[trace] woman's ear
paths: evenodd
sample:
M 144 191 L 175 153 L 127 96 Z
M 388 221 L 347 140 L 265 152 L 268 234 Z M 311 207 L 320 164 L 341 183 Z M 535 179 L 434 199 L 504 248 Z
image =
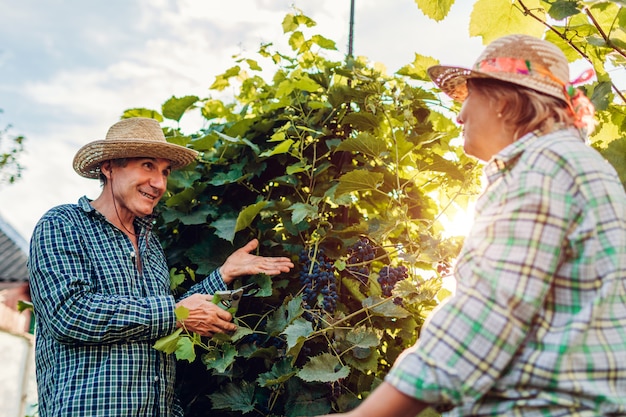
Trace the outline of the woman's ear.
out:
M 498 98 L 494 103 L 494 107 L 495 113 L 498 118 L 498 119 L 502 119 L 505 114 L 506 116 L 506 111 L 507 105 L 506 101 L 502 98 Z

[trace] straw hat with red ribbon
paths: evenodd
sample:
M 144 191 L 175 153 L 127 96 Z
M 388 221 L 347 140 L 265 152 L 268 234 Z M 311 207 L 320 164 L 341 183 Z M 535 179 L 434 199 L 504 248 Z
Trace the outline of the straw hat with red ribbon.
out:
M 170 160 L 172 169 L 180 168 L 189 164 L 198 156 L 197 151 L 167 142 L 161 127 L 155 119 L 136 117 L 121 120 L 110 127 L 104 140 L 97 140 L 84 145 L 76 154 L 73 161 L 74 170 L 80 175 L 87 178 L 99 178 L 101 163 L 108 160 L 137 157 L 160 158 Z
M 575 80 L 570 82 L 568 61 L 562 51 L 552 43 L 532 36 L 517 34 L 501 37 L 488 45 L 471 68 L 439 65 L 428 68 L 428 75 L 442 91 L 458 102 L 463 102 L 467 95 L 467 80 L 471 78 L 483 78 L 499 80 L 529 88 L 564 101 L 570 109 L 574 117 L 576 126 L 580 128 L 585 127 L 593 116 L 593 106 L 589 100 L 575 85 L 586 82 L 595 75 L 592 69 L 587 70 Z

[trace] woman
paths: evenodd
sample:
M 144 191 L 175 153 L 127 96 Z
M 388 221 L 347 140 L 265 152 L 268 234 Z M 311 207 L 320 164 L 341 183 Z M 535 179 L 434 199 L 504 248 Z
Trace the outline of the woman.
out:
M 399 358 L 381 386 L 346 416 L 414 416 L 429 406 L 456 416 L 571 416 L 626 415 L 626 219 L 626 195 L 614 169 L 594 150 L 585 144 L 586 133 L 593 129 L 593 105 L 569 83 L 568 63 L 562 52 L 549 42 L 525 35 L 510 35 L 490 43 L 471 69 L 441 66 L 430 67 L 429 74 L 442 91 L 463 104 L 457 121 L 463 125 L 464 152 L 485 161 L 485 188 L 476 205 L 475 222 L 456 263 L 457 292 L 433 313 L 423 328 L 418 343 Z

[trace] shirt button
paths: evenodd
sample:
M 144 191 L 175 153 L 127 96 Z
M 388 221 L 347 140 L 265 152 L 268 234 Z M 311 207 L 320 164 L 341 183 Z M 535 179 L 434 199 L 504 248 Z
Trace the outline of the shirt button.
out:
M 159 382 L 160 379 L 159 376 L 155 376 L 154 378 L 154 382 Z

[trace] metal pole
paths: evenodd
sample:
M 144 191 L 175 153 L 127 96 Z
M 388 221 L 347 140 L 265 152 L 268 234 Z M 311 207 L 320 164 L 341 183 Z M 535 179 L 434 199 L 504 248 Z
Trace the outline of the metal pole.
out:
M 350 15 L 349 30 L 348 51 L 348 58 L 352 58 L 353 56 L 353 45 L 354 23 L 354 18 L 355 0 L 351 0 L 350 3 Z

